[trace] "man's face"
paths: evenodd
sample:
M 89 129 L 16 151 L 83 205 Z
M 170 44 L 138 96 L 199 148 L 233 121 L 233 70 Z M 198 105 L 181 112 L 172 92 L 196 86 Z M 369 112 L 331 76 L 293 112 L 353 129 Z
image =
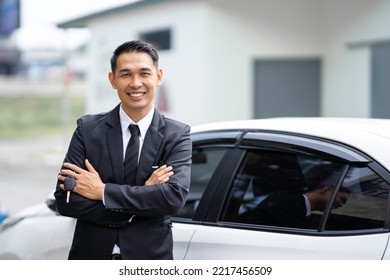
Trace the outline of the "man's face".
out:
M 147 53 L 131 52 L 119 55 L 117 62 L 117 67 L 114 73 L 110 72 L 108 77 L 113 88 L 116 89 L 124 110 L 136 123 L 141 119 L 151 110 L 156 92 L 157 89 L 161 84 L 163 74 L 161 69 L 156 69 L 152 59 Z
M 333 204 L 331 208 L 336 209 L 343 206 L 347 201 L 349 196 L 349 193 L 345 191 L 340 190 L 337 194 Z M 333 192 L 332 188 L 326 186 L 322 188 L 320 192 L 322 197 L 322 207 L 321 205 L 322 210 L 320 211 L 323 211 L 330 200 Z

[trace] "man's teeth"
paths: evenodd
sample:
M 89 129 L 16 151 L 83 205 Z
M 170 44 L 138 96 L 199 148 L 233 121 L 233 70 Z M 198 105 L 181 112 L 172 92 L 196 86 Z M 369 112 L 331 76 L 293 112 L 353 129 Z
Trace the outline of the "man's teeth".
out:
M 142 93 L 130 93 L 130 96 L 133 97 L 140 97 L 144 94 Z

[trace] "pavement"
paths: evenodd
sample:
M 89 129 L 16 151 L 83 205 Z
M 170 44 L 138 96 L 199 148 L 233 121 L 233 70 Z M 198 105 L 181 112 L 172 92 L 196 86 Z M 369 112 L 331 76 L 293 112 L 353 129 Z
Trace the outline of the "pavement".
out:
M 67 149 L 71 136 L 60 135 L 54 136 L 33 138 L 13 139 L 0 140 L 0 207 L 6 210 L 10 216 L 13 215 L 26 208 L 45 201 L 49 194 L 55 189 L 57 177 L 59 171 Z

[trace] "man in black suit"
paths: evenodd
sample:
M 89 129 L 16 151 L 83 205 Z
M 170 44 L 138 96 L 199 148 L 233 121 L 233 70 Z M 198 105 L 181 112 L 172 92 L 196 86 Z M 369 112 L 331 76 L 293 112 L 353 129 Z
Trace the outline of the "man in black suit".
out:
M 325 186 L 316 187 L 303 194 L 293 191 L 282 191 L 270 193 L 255 209 L 251 211 L 246 220 L 247 223 L 298 228 L 316 228 L 317 225 L 311 218 L 313 211 L 323 211 L 330 200 L 333 192 L 334 186 L 325 185 Z M 343 206 L 347 201 L 350 191 L 345 188 L 341 188 L 338 192 L 334 201 L 333 208 L 338 208 Z
M 68 259 L 173 259 L 173 245 L 170 216 L 179 212 L 184 205 L 189 189 L 192 145 L 189 126 L 161 115 L 154 107 L 153 102 L 157 88 L 161 85 L 163 73 L 158 64 L 158 54 L 151 44 L 136 40 L 123 43 L 114 52 L 111 59 L 111 71 L 108 76 L 110 84 L 116 90 L 121 103 L 112 110 L 106 113 L 83 116 L 77 122 L 77 127 L 72 138 L 59 175 L 55 195 L 59 211 L 61 215 L 78 218 Z M 135 165 L 125 168 L 127 144 L 131 138 L 137 141 L 138 148 L 129 148 L 135 151 Z M 64 189 L 64 179 L 72 176 L 75 180 L 75 187 L 67 203 L 67 193 Z M 135 131 L 129 132 L 130 124 L 139 126 Z

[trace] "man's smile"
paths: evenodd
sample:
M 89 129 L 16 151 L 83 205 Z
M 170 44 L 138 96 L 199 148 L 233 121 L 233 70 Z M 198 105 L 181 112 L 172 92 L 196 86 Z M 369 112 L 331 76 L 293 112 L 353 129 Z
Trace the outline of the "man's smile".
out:
M 127 92 L 126 94 L 131 97 L 134 98 L 139 98 L 145 95 L 147 93 L 145 92 Z

